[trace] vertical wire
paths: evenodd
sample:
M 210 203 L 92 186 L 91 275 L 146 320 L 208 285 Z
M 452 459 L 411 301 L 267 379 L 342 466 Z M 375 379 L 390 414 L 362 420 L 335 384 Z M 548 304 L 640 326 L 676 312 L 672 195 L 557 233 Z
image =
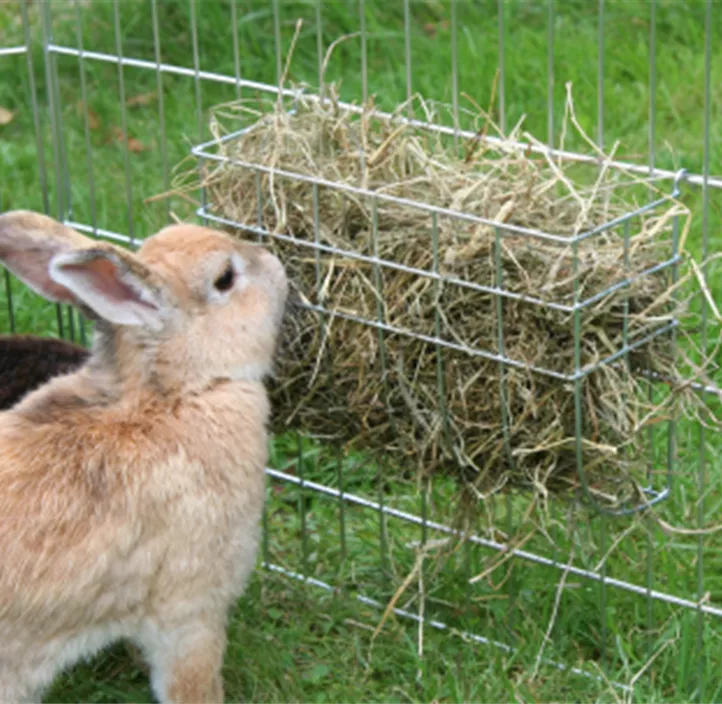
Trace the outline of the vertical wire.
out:
M 66 145 L 63 114 L 59 85 L 59 77 L 57 65 L 57 58 L 54 53 L 51 59 L 53 70 L 53 90 L 55 94 L 55 102 L 57 106 L 56 118 L 58 130 L 57 134 L 58 142 L 58 150 L 60 161 L 60 168 L 62 175 L 62 185 L 63 205 L 62 216 L 72 218 L 72 197 Z
M 20 2 L 21 13 L 26 51 L 27 68 L 36 145 L 36 149 L 38 161 L 38 172 L 41 188 L 44 212 L 49 215 L 50 210 L 44 145 L 42 135 L 40 115 L 38 104 L 37 89 L 35 79 L 31 36 L 26 2 Z
M 58 108 L 52 87 L 53 83 L 52 56 L 49 46 L 52 42 L 52 25 L 50 3 L 42 3 L 41 8 L 43 36 L 44 62 L 49 117 L 51 129 L 51 138 L 53 150 L 55 185 L 56 215 L 62 218 L 62 202 L 61 190 L 58 185 L 61 181 L 57 139 L 57 117 L 56 113 Z
M 231 24 L 234 66 L 234 75 L 236 79 L 236 96 L 238 100 L 240 100 L 242 91 L 241 90 L 240 54 L 239 49 L 237 5 L 238 0 L 231 0 Z
M 705 66 L 704 85 L 704 110 L 703 139 L 704 145 L 703 168 L 702 259 L 702 275 L 706 280 L 708 272 L 709 238 L 709 195 L 710 149 L 711 87 L 712 0 L 706 0 L 705 13 L 705 47 L 704 62 Z M 697 515 L 698 529 L 703 529 L 705 523 L 706 457 L 706 434 L 704 424 L 699 424 L 700 437 L 698 475 L 699 496 Z M 704 702 L 705 666 L 703 655 L 703 643 L 705 619 L 704 612 L 699 608 L 697 622 L 698 700 Z M 700 607 L 703 602 L 704 594 L 704 536 L 700 531 L 697 548 L 697 596 Z M 706 299 L 702 296 L 701 327 L 701 350 L 706 359 L 708 352 L 708 308 Z
M 404 28 L 405 50 L 405 67 L 406 93 L 407 101 L 410 101 L 412 94 L 412 79 L 411 56 L 411 42 L 410 19 L 410 0 L 404 0 Z M 409 102 L 409 111 L 411 115 L 413 111 Z
M 192 42 L 192 48 L 194 75 L 194 82 L 197 124 L 198 130 L 198 137 L 201 142 L 204 134 L 203 123 L 202 100 L 201 90 L 200 73 L 199 42 L 198 37 L 196 0 L 189 0 L 190 4 L 190 22 Z
M 282 74 L 281 43 L 280 21 L 279 0 L 273 0 L 272 5 L 273 13 L 274 35 L 276 70 L 276 84 L 280 85 Z
M 579 271 L 579 240 L 575 238 L 572 242 L 572 251 L 573 259 L 572 270 L 574 297 L 573 326 L 574 346 L 574 403 L 575 425 L 575 452 L 578 477 L 588 498 L 589 492 L 584 466 L 583 443 L 583 419 L 582 406 L 583 382 L 586 377 L 581 376 L 581 322 Z M 606 660 L 606 645 L 607 637 L 606 614 L 606 558 L 606 548 L 607 536 L 606 516 L 600 512 L 599 517 L 600 521 L 599 536 L 600 548 L 599 552 L 602 558 L 600 569 L 600 576 L 599 609 L 601 628 L 600 660 L 603 668 Z M 590 521 L 589 530 L 593 528 Z
M 383 324 L 385 320 L 385 312 L 383 306 L 383 299 L 382 282 L 379 261 L 378 201 L 375 197 L 371 200 L 373 256 L 374 260 L 373 269 L 377 319 L 379 323 Z M 385 481 L 384 462 L 383 457 L 379 460 L 379 470 L 378 491 L 381 561 L 381 570 L 385 581 L 388 576 L 386 560 L 387 542 L 384 507 L 385 499 L 384 495 Z M 379 344 L 379 354 L 384 392 L 384 398 L 391 428 L 395 435 L 395 423 L 391 408 L 386 349 L 384 330 L 379 327 L 377 332 Z
M 650 25 L 649 48 L 649 92 L 649 155 L 650 177 L 654 171 L 656 159 L 656 85 L 657 81 L 656 70 L 656 8 L 657 4 L 656 0 L 650 0 Z
M 202 142 L 204 138 L 203 117 L 202 97 L 200 75 L 200 61 L 197 17 L 196 0 L 189 0 L 190 4 L 190 21 L 192 44 L 192 50 L 194 74 L 194 93 L 196 108 L 196 116 L 199 142 Z M 204 213 L 207 205 L 206 198 L 206 189 L 201 184 L 200 189 L 200 200 Z M 205 162 L 202 159 L 197 166 L 202 174 Z M 204 217 L 203 222 L 207 225 L 207 221 Z
M 498 0 L 497 4 L 498 12 L 498 38 L 499 84 L 498 92 L 499 98 L 499 123 L 502 134 L 506 134 L 506 106 L 505 83 L 505 16 L 504 18 L 505 7 L 504 0 Z
M 262 542 L 263 559 L 268 564 L 270 556 L 268 510 L 269 502 L 264 500 L 262 510 L 263 544 Z M 259 231 L 263 229 L 263 194 L 260 173 L 258 170 L 254 170 L 254 177 L 255 181 L 257 209 L 256 210 L 257 228 Z M 269 443 L 273 441 L 269 438 Z
M 600 570 L 600 581 L 599 604 L 601 627 L 601 668 L 605 667 L 607 652 L 607 621 L 606 617 L 607 605 L 607 586 L 606 582 L 607 570 L 607 562 L 606 558 L 607 551 L 608 517 L 603 513 L 599 513 L 599 529 L 600 553 L 603 558 Z M 603 148 L 605 127 L 604 122 L 604 65 L 605 43 L 604 0 L 598 0 L 598 64 L 597 87 L 597 140 L 599 148 Z M 577 432 L 582 432 L 580 426 Z M 581 323 L 580 318 L 576 319 Z
M 670 492 L 675 468 L 677 450 L 676 445 L 676 438 L 678 411 L 675 407 L 668 424 L 667 463 L 666 491 Z M 648 594 L 648 623 L 649 641 L 648 645 L 649 657 L 653 655 L 654 643 L 652 637 L 652 628 L 654 624 L 653 615 L 653 600 L 651 594 L 651 590 L 653 586 L 652 558 L 654 547 L 652 540 L 652 522 L 649 520 L 648 537 L 648 543 L 649 557 L 647 586 Z M 675 216 L 673 220 L 672 241 L 672 251 L 675 262 L 672 268 L 672 300 L 675 307 L 679 299 L 679 293 L 676 288 L 679 277 L 679 267 L 676 261 L 679 251 L 679 217 Z M 673 362 L 676 363 L 677 357 L 677 331 L 676 327 L 671 330 L 671 354 Z
M 53 153 L 55 184 L 56 216 L 62 219 L 64 211 L 62 181 L 59 148 L 58 106 L 57 97 L 54 88 L 54 80 L 57 75 L 53 70 L 53 56 L 49 48 L 52 41 L 52 21 L 50 3 L 43 3 L 41 13 L 42 19 L 44 62 L 46 81 L 46 88 L 51 129 L 51 137 Z M 64 339 L 64 325 L 61 305 L 56 303 L 55 307 L 58 335 Z
M 649 68 L 649 141 L 648 145 L 650 177 L 654 171 L 656 158 L 656 0 L 650 0 Z M 652 632 L 654 621 L 654 604 L 652 596 L 653 578 L 654 574 L 653 565 L 654 544 L 653 539 L 653 526 L 651 521 L 646 521 L 646 546 L 647 560 L 646 569 L 647 611 L 646 615 L 647 627 L 647 643 L 648 657 L 653 656 L 654 642 Z M 649 427 L 649 449 L 651 460 L 650 469 L 654 460 L 654 450 L 653 425 Z M 674 421 L 670 420 L 668 428 L 668 440 L 672 440 L 672 435 L 675 431 Z M 649 381 L 648 386 L 649 400 L 653 401 L 653 382 Z M 675 218 L 673 228 L 673 241 L 676 242 L 677 218 Z M 676 284 L 676 274 L 677 264 L 673 268 L 673 279 Z M 673 348 L 677 330 L 672 330 Z M 650 475 L 648 483 L 651 489 L 653 479 Z M 673 255 L 676 259 L 676 244 L 673 244 L 674 251 Z M 668 468 L 670 458 L 668 455 Z M 673 451 L 673 445 L 669 448 Z
M 15 334 L 16 328 L 13 301 L 11 277 L 10 273 L 7 268 L 3 268 L 4 279 L 5 283 L 6 297 L 10 330 L 11 334 Z M 0 213 L 4 212 L 3 211 L 2 192 L 0 192 Z
M 159 118 L 161 133 L 161 157 L 163 176 L 164 192 L 168 192 L 170 188 L 170 182 L 167 152 L 167 139 L 164 100 L 163 73 L 161 70 L 161 53 L 160 30 L 158 18 L 157 0 L 151 0 L 152 6 L 152 25 L 154 48 L 154 56 L 156 64 L 156 89 L 158 101 Z M 170 212 L 170 199 L 164 199 L 165 217 L 166 222 L 171 221 Z
M 359 0 L 359 17 L 361 41 L 361 69 L 362 91 L 362 99 L 364 107 L 368 102 L 368 87 L 367 44 L 366 14 L 365 11 L 365 0 Z
M 306 494 L 304 458 L 303 443 L 301 434 L 296 432 L 297 450 L 297 469 L 300 482 L 299 487 L 299 493 L 298 506 L 301 522 L 302 562 L 301 574 L 308 575 L 308 558 L 309 554 L 308 545 L 307 515 L 305 501 Z
M 555 130 L 554 125 L 554 19 L 555 15 L 554 8 L 554 0 L 548 0 L 547 55 L 547 142 L 549 147 L 553 147 Z
M 268 510 L 268 501 L 264 499 L 262 511 L 262 544 L 261 548 L 262 552 L 262 559 L 264 563 L 270 563 L 270 544 L 269 533 Z M 273 442 L 273 438 L 269 438 L 269 444 Z
M 319 191 L 318 183 L 312 183 L 312 190 L 313 229 L 314 233 L 314 251 L 316 282 L 316 304 L 323 308 L 323 280 L 320 245 L 321 245 Z M 336 457 L 337 478 L 339 485 L 339 535 L 342 560 L 345 559 L 346 552 L 345 515 L 345 500 L 343 494 L 344 481 L 343 472 L 343 465 L 340 451 L 337 450 Z M 328 349 L 325 365 L 330 385 L 333 386 L 333 367 L 329 360 L 333 358 L 333 350 Z M 326 311 L 319 313 L 320 326 L 323 336 L 328 335 L 329 325 Z
M 497 344 L 499 359 L 499 384 L 502 426 L 505 451 L 510 467 L 514 465 L 511 443 L 510 430 L 509 407 L 507 394 L 505 342 L 503 308 L 503 298 L 497 293 L 496 298 Z M 494 252 L 495 260 L 495 286 L 498 291 L 503 290 L 503 272 L 501 252 L 502 247 L 501 242 L 502 233 L 501 228 L 496 227 Z M 515 608 L 515 581 L 511 574 L 508 580 L 509 604 L 508 608 L 509 632 L 513 635 Z M 507 491 L 505 498 L 507 525 L 507 531 L 511 541 L 513 533 L 513 510 L 511 496 Z M 514 564 L 510 563 L 509 570 L 513 569 Z
M 86 166 L 88 174 L 89 202 L 91 223 L 94 235 L 97 235 L 97 219 L 96 196 L 94 176 L 94 169 L 89 121 L 89 108 L 87 96 L 87 86 L 82 26 L 80 3 L 75 0 L 76 34 L 78 49 L 78 60 L 84 123 L 84 133 L 86 153 Z
M 427 620 L 424 616 L 426 604 L 426 600 L 424 584 L 424 560 L 422 556 L 419 563 L 418 591 L 419 607 L 419 615 L 418 628 L 419 638 L 418 642 L 419 668 L 417 671 L 417 681 L 423 676 L 423 659 L 423 652 L 422 648 L 424 628 Z M 430 478 L 427 476 L 422 479 L 421 486 L 420 508 L 422 525 L 421 526 L 421 546 L 420 544 L 421 555 L 425 551 L 428 539 L 428 496 L 430 489 Z
M 443 347 L 437 343 L 436 348 L 437 376 L 437 390 L 439 406 L 442 417 L 443 432 L 450 456 L 454 453 L 451 431 L 451 423 L 446 398 L 445 365 L 443 351 Z M 437 339 L 441 339 L 442 331 L 440 308 L 441 308 L 442 283 L 439 277 L 440 270 L 438 215 L 432 212 L 432 271 L 438 277 L 434 279 L 434 311 L 435 333 Z
M 57 151 L 61 181 L 56 184 L 62 205 L 59 217 L 63 218 L 72 217 L 72 203 L 69 171 L 66 146 L 62 105 L 60 94 L 58 68 L 56 55 L 51 52 L 50 59 L 50 64 L 52 68 L 52 82 L 51 86 L 56 107 L 56 128 Z M 58 314 L 62 314 L 60 307 Z
M 16 333 L 16 325 L 14 311 L 11 277 L 8 270 L 4 268 L 4 275 L 8 315 L 11 335 Z
M 455 148 L 457 147 L 458 137 L 458 133 L 460 129 L 459 118 L 459 95 L 458 64 L 457 9 L 457 4 L 456 0 L 451 0 L 451 51 L 452 73 L 452 108 L 455 136 Z
M 322 91 L 323 85 L 323 31 L 321 5 L 324 0 L 317 0 L 315 6 L 316 28 L 316 45 L 317 61 L 318 83 L 319 91 Z
M 599 148 L 603 148 L 604 132 L 604 0 L 598 0 L 598 66 L 597 89 L 597 140 Z
M 118 58 L 118 67 L 119 97 L 121 113 L 121 128 L 123 140 L 124 152 L 125 183 L 128 224 L 128 234 L 133 244 L 136 244 L 134 233 L 134 223 L 132 199 L 132 190 L 128 143 L 127 115 L 126 108 L 125 88 L 122 45 L 120 26 L 119 0 L 114 0 L 114 22 L 116 51 Z

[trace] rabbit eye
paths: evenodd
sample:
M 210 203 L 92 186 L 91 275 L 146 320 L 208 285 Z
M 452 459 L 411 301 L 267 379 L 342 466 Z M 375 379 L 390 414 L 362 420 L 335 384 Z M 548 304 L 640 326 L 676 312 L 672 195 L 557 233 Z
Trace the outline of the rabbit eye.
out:
M 233 286 L 235 278 L 235 273 L 233 268 L 230 264 L 225 271 L 214 281 L 214 288 L 220 292 L 227 292 Z

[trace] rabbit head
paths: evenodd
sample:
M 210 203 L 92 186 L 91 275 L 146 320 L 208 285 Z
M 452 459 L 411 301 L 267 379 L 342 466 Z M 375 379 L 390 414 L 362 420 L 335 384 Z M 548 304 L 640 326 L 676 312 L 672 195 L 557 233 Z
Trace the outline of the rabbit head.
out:
M 74 305 L 97 323 L 90 369 L 112 370 L 115 380 L 124 385 L 151 385 L 163 393 L 178 387 L 185 389 L 201 388 L 218 379 L 261 381 L 270 371 L 288 293 L 288 284 L 284 268 L 275 256 L 263 248 L 233 239 L 220 231 L 193 225 L 170 225 L 147 239 L 136 253 L 86 237 L 49 217 L 28 211 L 12 211 L 0 215 L 0 261 L 23 282 L 49 300 Z

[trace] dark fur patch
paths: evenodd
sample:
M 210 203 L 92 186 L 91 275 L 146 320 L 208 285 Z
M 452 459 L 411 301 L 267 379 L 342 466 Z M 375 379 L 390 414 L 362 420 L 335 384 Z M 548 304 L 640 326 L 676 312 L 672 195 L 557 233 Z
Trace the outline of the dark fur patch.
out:
M 88 360 L 90 353 L 84 348 L 62 340 L 29 336 L 0 336 L 0 411 L 11 408 L 30 392 L 35 390 L 53 378 L 76 371 Z

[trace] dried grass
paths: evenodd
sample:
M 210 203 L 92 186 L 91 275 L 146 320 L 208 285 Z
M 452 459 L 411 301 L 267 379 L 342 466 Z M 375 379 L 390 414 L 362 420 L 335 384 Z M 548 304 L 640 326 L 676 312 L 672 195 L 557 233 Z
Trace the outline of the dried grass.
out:
M 441 214 L 435 216 L 413 205 L 415 201 L 538 231 L 571 237 L 629 213 L 657 187 L 609 166 L 610 155 L 600 156 L 600 166 L 580 166 L 518 146 L 515 141 L 539 144 L 519 127 L 502 136 L 485 113 L 479 111 L 477 138 L 458 140 L 411 125 L 401 117 L 410 109 L 432 122 L 438 116 L 418 97 L 386 118 L 370 103 L 357 110 L 343 107 L 328 86 L 324 98 L 300 94 L 291 115 L 282 100 L 221 106 L 213 117 L 213 129 L 220 138 L 230 115 L 253 121 L 252 129 L 216 147 L 221 156 L 270 169 L 262 173 L 239 163 L 203 162 L 201 176 L 212 212 L 237 224 L 283 236 L 265 240 L 283 260 L 303 302 L 327 310 L 327 314 L 301 309 L 292 315 L 273 393 L 276 430 L 292 428 L 385 455 L 400 472 L 412 465 L 427 475 L 451 470 L 477 495 L 510 487 L 531 486 L 543 494 L 578 488 L 574 383 L 495 360 L 502 331 L 504 356 L 521 364 L 566 374 L 574 372 L 574 315 L 526 301 L 523 296 L 569 305 L 601 293 L 629 275 L 631 283 L 585 308 L 580 315 L 580 365 L 592 365 L 622 349 L 625 335 L 632 341 L 687 313 L 685 304 L 670 297 L 671 267 L 650 275 L 641 273 L 671 257 L 672 223 L 677 216 L 683 231 L 689 221 L 689 209 L 674 199 L 630 221 L 627 260 L 621 226 L 579 243 L 576 277 L 572 244 L 546 242 Z M 618 503 L 636 491 L 648 468 L 644 429 L 678 412 L 679 392 L 653 406 L 636 371 L 645 369 L 677 381 L 672 338 L 667 333 L 586 375 L 581 383 L 582 426 L 581 453 L 589 485 L 600 501 Z M 361 195 L 278 174 L 277 169 L 365 190 Z M 562 137 L 574 131 L 596 150 L 576 122 L 570 97 Z M 469 288 L 464 281 L 520 295 L 516 300 Z M 374 201 L 372 194 L 395 196 L 406 202 Z M 416 271 L 439 272 L 440 278 L 420 276 Z M 491 354 L 489 359 L 458 348 Z M 333 249 L 319 252 L 316 243 Z

